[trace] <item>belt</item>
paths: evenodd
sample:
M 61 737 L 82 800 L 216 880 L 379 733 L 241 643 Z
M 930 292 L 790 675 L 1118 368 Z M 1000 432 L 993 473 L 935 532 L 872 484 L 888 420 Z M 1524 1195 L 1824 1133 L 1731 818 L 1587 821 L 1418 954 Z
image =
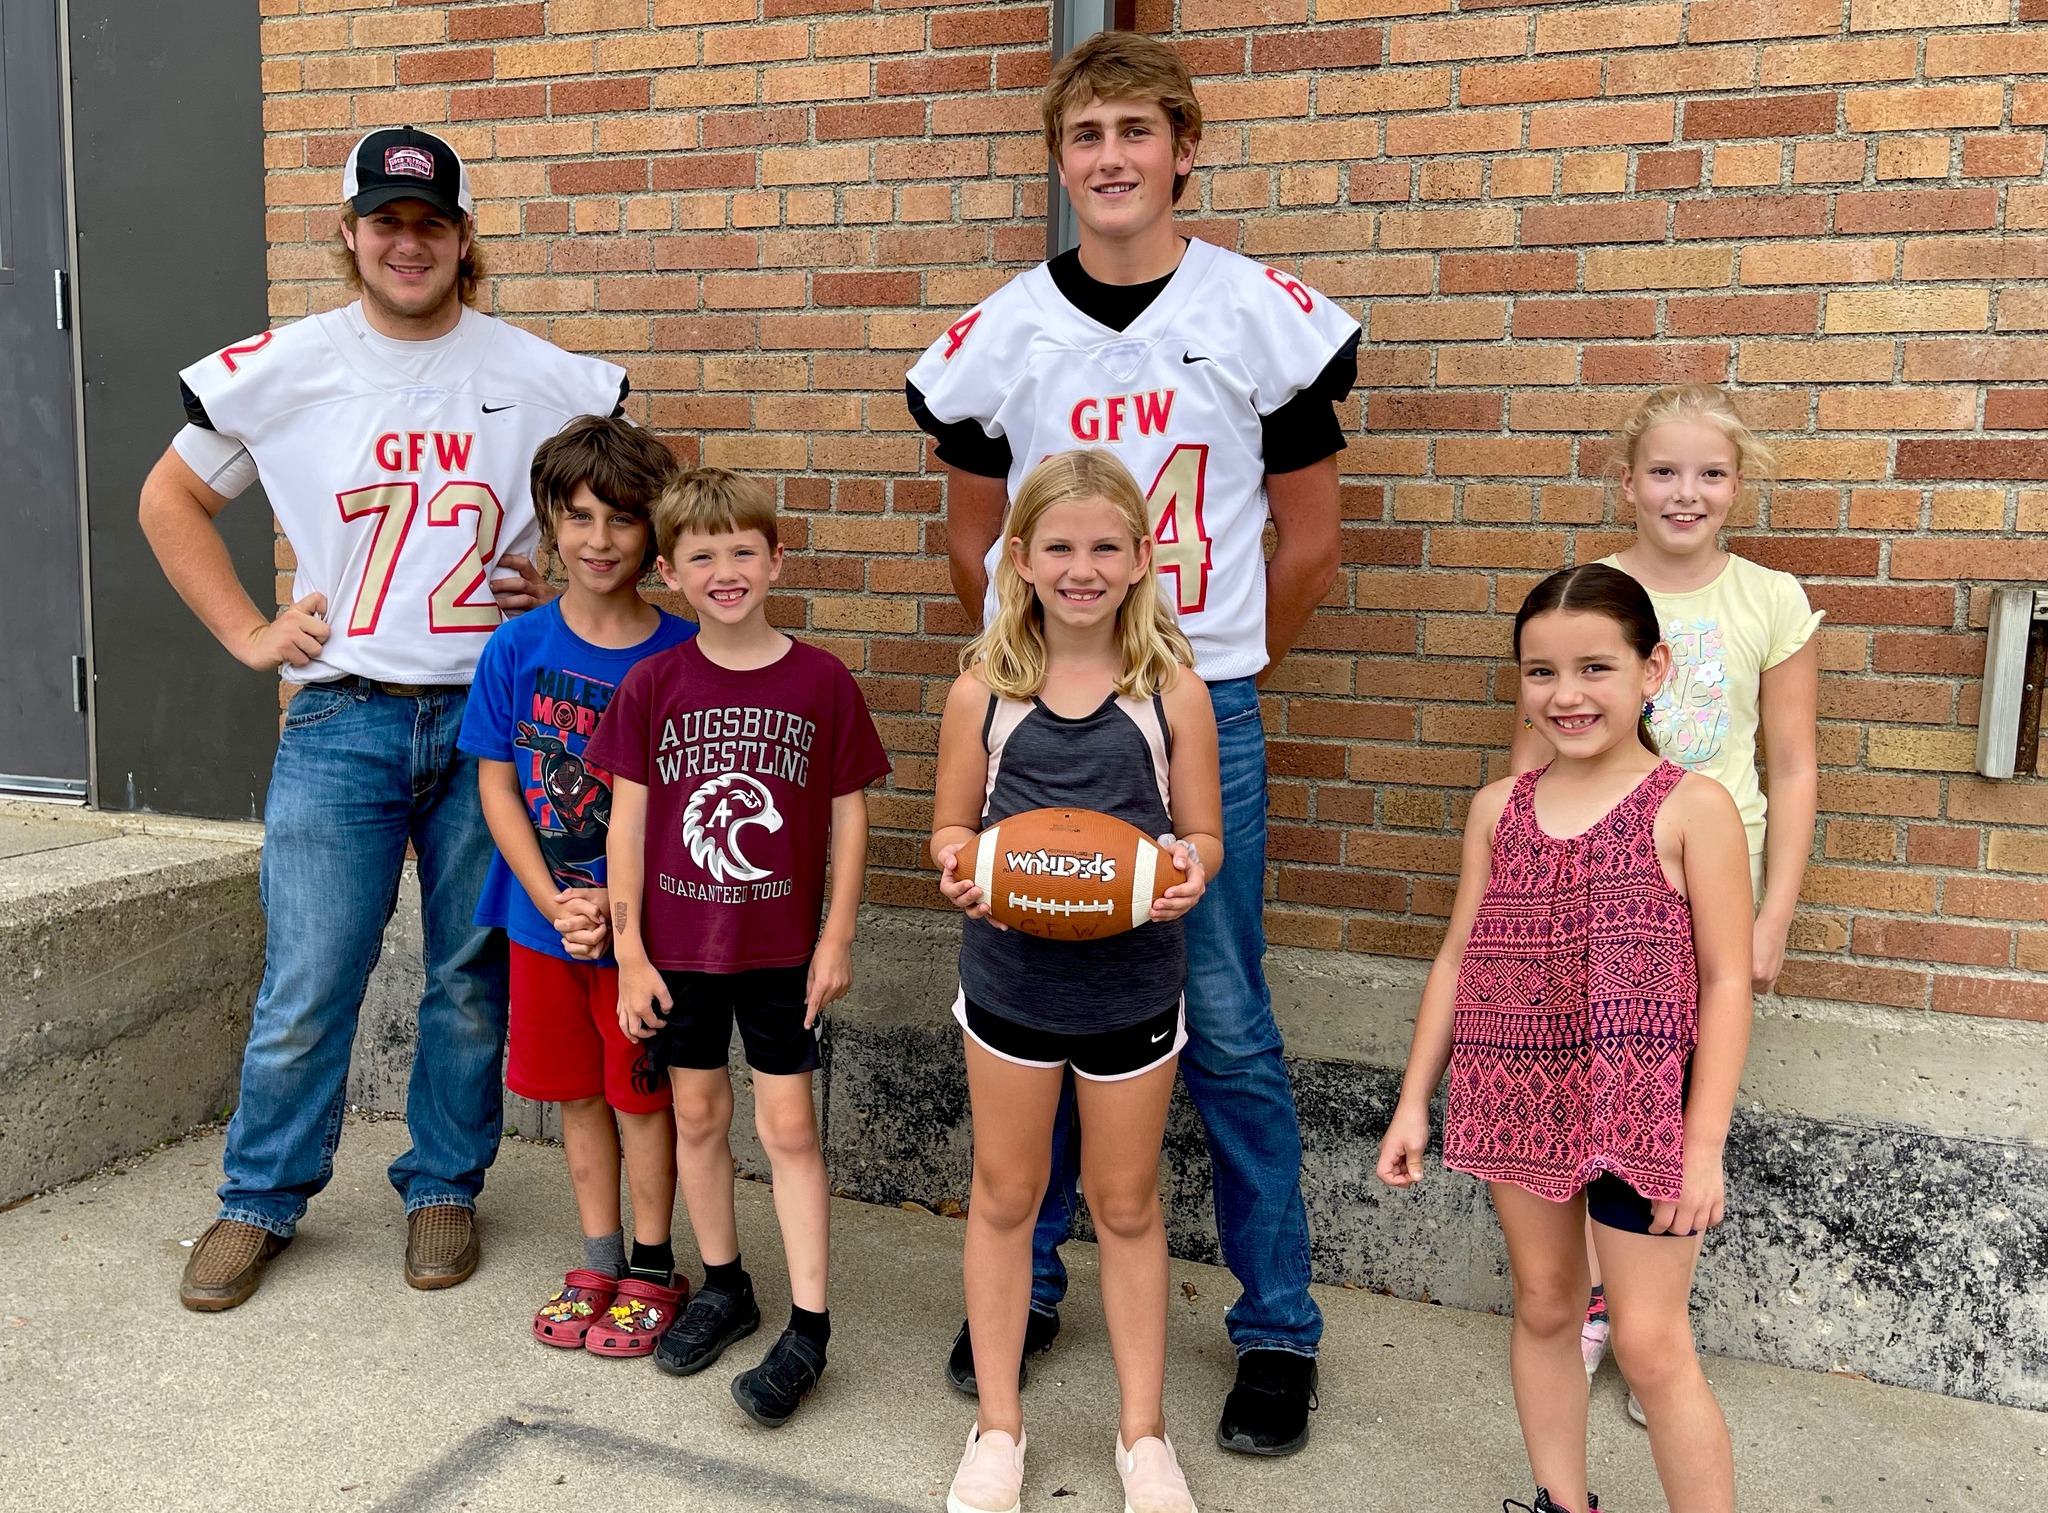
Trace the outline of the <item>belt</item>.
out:
M 351 688 L 368 687 L 395 698 L 415 698 L 433 695 L 468 693 L 468 684 L 406 684 L 366 678 L 353 674 L 347 674 L 337 679 L 329 680 L 320 685 L 337 690 Z

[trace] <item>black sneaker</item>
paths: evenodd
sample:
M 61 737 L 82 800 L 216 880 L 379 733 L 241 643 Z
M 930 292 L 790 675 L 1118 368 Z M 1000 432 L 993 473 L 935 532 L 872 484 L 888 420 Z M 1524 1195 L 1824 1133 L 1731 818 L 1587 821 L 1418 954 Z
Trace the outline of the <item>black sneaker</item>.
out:
M 1318 1406 L 1316 1359 L 1280 1349 L 1249 1349 L 1238 1356 L 1236 1379 L 1225 1403 L 1215 1436 L 1220 1447 L 1246 1454 L 1277 1457 L 1289 1455 L 1301 1449 L 1308 1439 L 1308 1414 Z
M 792 1416 L 801 1402 L 815 1390 L 826 1363 L 825 1351 L 814 1342 L 786 1328 L 758 1366 L 734 1378 L 731 1389 L 735 1401 L 752 1420 L 766 1428 L 778 1428 Z
M 750 1278 L 738 1293 L 709 1289 L 697 1292 L 672 1327 L 662 1337 L 654 1355 L 655 1366 L 673 1376 L 690 1376 L 715 1363 L 730 1345 L 756 1331 L 761 1320 Z
M 1510 1499 L 1503 1501 L 1503 1513 L 1512 1513 L 1515 1509 L 1525 1513 L 1568 1513 L 1552 1502 L 1546 1488 L 1539 1487 L 1536 1491 L 1534 1506 Z M 1588 1513 L 1600 1513 L 1597 1495 L 1588 1493 Z
M 945 1368 L 946 1381 L 956 1390 L 971 1397 L 979 1396 L 969 1324 L 963 1322 L 953 1343 Z M 1034 1307 L 1028 1311 L 1024 1357 L 1045 1353 L 1057 1338 L 1061 1326 L 1057 1312 L 1044 1312 Z M 1020 1360 L 1019 1390 L 1028 1378 L 1028 1367 Z

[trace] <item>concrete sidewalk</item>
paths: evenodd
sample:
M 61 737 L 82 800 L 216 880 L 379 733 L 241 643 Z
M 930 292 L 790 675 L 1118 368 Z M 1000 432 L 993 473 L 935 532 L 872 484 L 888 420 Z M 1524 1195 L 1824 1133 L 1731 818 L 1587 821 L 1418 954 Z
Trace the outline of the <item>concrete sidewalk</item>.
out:
M 767 1189 L 741 1185 L 744 1253 L 762 1291 L 764 1329 L 707 1374 L 678 1383 L 643 1362 L 608 1362 L 540 1347 L 526 1330 L 531 1312 L 576 1253 L 576 1224 L 558 1148 L 508 1141 L 485 1196 L 485 1263 L 472 1283 L 423 1295 L 402 1285 L 403 1222 L 382 1168 L 406 1144 L 400 1123 L 350 1119 L 335 1181 L 254 1300 L 227 1316 L 189 1315 L 174 1300 L 184 1246 L 210 1216 L 221 1138 L 204 1134 L 0 1215 L 1 1509 L 411 1513 L 678 1508 L 694 1512 L 938 1510 L 973 1409 L 943 1386 L 938 1366 L 960 1315 L 958 1222 L 845 1202 L 835 1210 L 834 1362 L 818 1395 L 789 1427 L 770 1434 L 745 1421 L 727 1395 L 730 1375 L 757 1360 L 787 1310 Z M 1530 1491 L 1508 1390 L 1504 1319 L 1318 1288 L 1328 1320 L 1321 1405 L 1309 1451 L 1283 1462 L 1256 1462 L 1215 1450 L 1210 1431 L 1232 1368 L 1220 1318 L 1236 1292 L 1226 1272 L 1176 1262 L 1168 1411 L 1203 1513 L 1305 1513 L 1339 1509 L 1485 1513 Z M 1734 1430 L 1745 1508 L 2020 1513 L 2048 1490 L 2048 1417 L 1733 1360 L 1709 1364 Z M 1089 1247 L 1076 1245 L 1063 1339 L 1034 1369 L 1026 1398 L 1032 1449 L 1025 1508 L 1053 1513 L 1116 1513 L 1113 1386 Z M 1611 1366 L 1595 1385 L 1593 1486 L 1615 1513 L 1663 1509 L 1643 1433 L 1627 1421 Z

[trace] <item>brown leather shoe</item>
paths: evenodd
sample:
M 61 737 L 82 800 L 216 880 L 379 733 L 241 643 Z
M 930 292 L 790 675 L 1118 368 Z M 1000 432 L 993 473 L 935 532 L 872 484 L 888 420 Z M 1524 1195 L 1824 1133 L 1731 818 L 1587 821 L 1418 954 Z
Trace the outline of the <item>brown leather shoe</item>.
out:
M 240 1305 L 258 1289 L 266 1264 L 290 1244 L 290 1238 L 236 1220 L 216 1219 L 197 1239 L 185 1266 L 180 1286 L 180 1302 L 193 1311 L 223 1311 Z
M 405 1270 L 406 1283 L 417 1289 L 430 1290 L 458 1285 L 473 1275 L 481 1255 L 473 1211 L 460 1205 L 446 1204 L 424 1207 L 409 1214 Z

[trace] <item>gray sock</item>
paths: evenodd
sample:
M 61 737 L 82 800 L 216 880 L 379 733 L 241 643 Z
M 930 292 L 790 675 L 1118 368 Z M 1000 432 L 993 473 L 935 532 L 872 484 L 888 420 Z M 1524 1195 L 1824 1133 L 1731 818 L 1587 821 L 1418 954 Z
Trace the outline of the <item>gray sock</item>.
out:
M 622 1230 L 615 1230 L 602 1237 L 583 1237 L 584 1264 L 588 1268 L 615 1278 L 623 1277 L 626 1270 L 626 1255 Z

